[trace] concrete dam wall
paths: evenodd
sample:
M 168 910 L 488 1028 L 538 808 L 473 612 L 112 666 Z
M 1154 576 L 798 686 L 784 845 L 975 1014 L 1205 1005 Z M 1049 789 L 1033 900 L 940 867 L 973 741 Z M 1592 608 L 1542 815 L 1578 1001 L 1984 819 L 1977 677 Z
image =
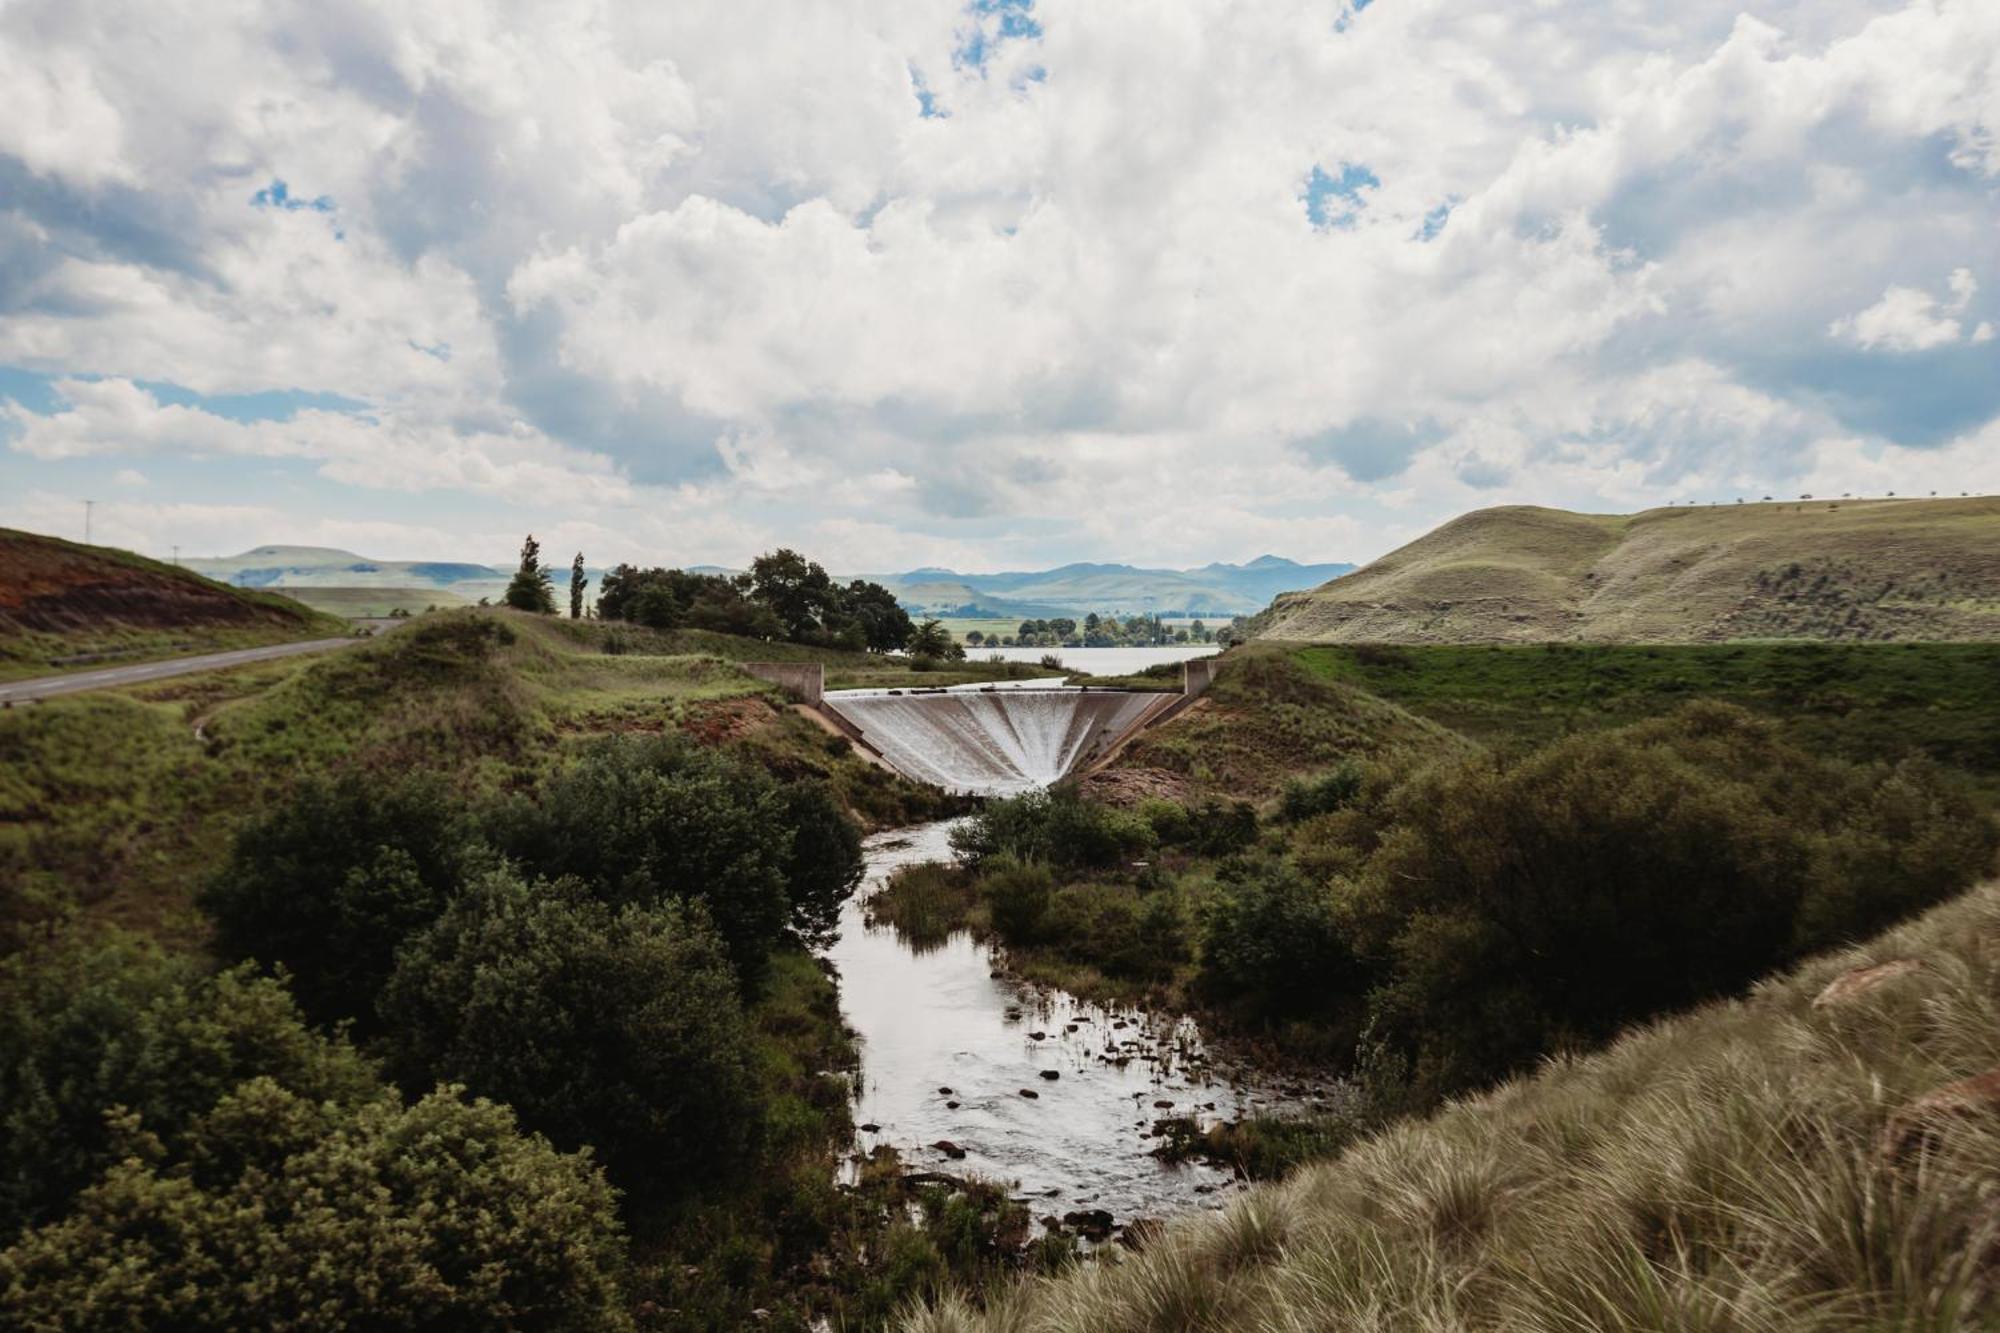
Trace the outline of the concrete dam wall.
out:
M 892 694 L 872 691 L 827 692 L 821 702 L 860 732 L 867 744 L 903 775 L 951 790 L 993 795 L 1013 794 L 1047 786 L 1102 752 L 1155 711 L 1177 702 L 1180 696 L 1043 686 Z

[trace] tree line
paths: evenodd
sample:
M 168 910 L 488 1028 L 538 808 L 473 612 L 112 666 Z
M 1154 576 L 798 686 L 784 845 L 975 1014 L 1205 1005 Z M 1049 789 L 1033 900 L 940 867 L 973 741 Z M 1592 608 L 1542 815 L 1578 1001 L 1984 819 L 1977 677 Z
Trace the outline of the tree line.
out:
M 1081 647 L 1145 646 L 1214 642 L 1216 637 L 1203 620 L 1197 619 L 1187 626 L 1170 626 L 1159 615 L 1135 615 L 1123 618 L 1091 612 L 1080 621 L 1067 617 L 1024 619 L 1013 635 L 991 635 L 975 630 L 964 636 L 968 646 Z
M 885 586 L 859 578 L 841 585 L 819 564 L 785 547 L 757 557 L 747 572 L 734 573 L 619 564 L 602 577 L 594 612 L 598 619 L 623 621 L 661 630 L 693 629 L 852 651 L 901 652 L 943 658 L 961 654 L 936 620 L 919 627 Z M 520 563 L 503 597 L 506 606 L 550 616 L 557 613 L 552 574 L 542 562 L 539 542 L 530 534 L 524 542 Z M 569 613 L 574 620 L 586 616 L 587 575 L 581 551 L 570 566 Z

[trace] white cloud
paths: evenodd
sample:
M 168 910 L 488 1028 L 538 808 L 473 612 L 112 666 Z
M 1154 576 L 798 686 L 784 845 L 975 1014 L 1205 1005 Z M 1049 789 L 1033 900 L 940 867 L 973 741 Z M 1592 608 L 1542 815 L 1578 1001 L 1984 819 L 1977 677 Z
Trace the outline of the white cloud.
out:
M 1083 556 L 1173 559 L 1364 556 L 1463 506 L 1516 498 L 1603 508 L 1786 484 L 1889 455 L 1951 449 L 2000 414 L 2000 393 L 1913 354 L 1992 341 L 1976 275 L 2000 263 L 2000 9 L 1987 0 L 1563 0 L 1466 12 L 1445 0 L 1393 0 L 1354 14 L 1327 0 L 1035 0 L 1032 36 L 1006 36 L 999 16 L 913 0 L 689 0 L 658 6 L 463 0 L 427 5 L 18 0 L 0 9 L 0 166 L 34 182 L 0 204 L 0 362 L 58 378 L 68 403 L 52 414 L 9 410 L 9 477 L 65 460 L 290 458 L 312 469 L 325 496 L 394 491 L 478 497 L 441 520 L 471 543 L 505 533 L 522 498 L 547 510 L 537 526 L 651 558 L 742 560 L 754 544 L 783 539 L 850 568 L 917 559 L 988 565 Z M 307 390 L 364 404 L 246 422 L 225 403 L 165 403 L 139 380 L 221 395 Z M 1349 225 L 1314 229 L 1299 195 L 1310 170 L 1373 174 Z M 1901 384 L 1851 384 L 1856 351 L 1910 356 Z M 254 470 L 213 478 L 245 512 L 265 512 Z M 1325 442 L 1374 423 L 1388 431 L 1365 459 Z M 251 205 L 273 180 L 326 209 Z

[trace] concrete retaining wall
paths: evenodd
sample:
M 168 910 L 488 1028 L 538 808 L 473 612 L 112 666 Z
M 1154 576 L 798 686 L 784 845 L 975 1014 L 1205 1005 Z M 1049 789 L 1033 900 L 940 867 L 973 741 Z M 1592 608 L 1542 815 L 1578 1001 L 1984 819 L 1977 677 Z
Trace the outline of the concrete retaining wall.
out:
M 1206 691 L 1213 682 L 1217 666 L 1215 658 L 1196 658 L 1183 661 L 1183 695 L 1190 698 L 1198 696 Z
M 741 669 L 754 677 L 780 685 L 794 700 L 814 706 L 821 704 L 824 691 L 824 665 L 819 663 L 746 662 L 741 664 Z

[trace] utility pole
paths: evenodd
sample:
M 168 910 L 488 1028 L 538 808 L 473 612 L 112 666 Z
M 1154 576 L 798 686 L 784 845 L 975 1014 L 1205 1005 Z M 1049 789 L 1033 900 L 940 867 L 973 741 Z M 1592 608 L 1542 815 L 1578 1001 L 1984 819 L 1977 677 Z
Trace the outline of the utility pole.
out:
M 86 508 L 84 540 L 86 545 L 90 544 L 91 540 L 92 516 L 92 510 L 96 501 L 87 498 L 84 503 Z
M 177 568 L 179 565 L 179 544 L 173 545 L 173 563 Z

